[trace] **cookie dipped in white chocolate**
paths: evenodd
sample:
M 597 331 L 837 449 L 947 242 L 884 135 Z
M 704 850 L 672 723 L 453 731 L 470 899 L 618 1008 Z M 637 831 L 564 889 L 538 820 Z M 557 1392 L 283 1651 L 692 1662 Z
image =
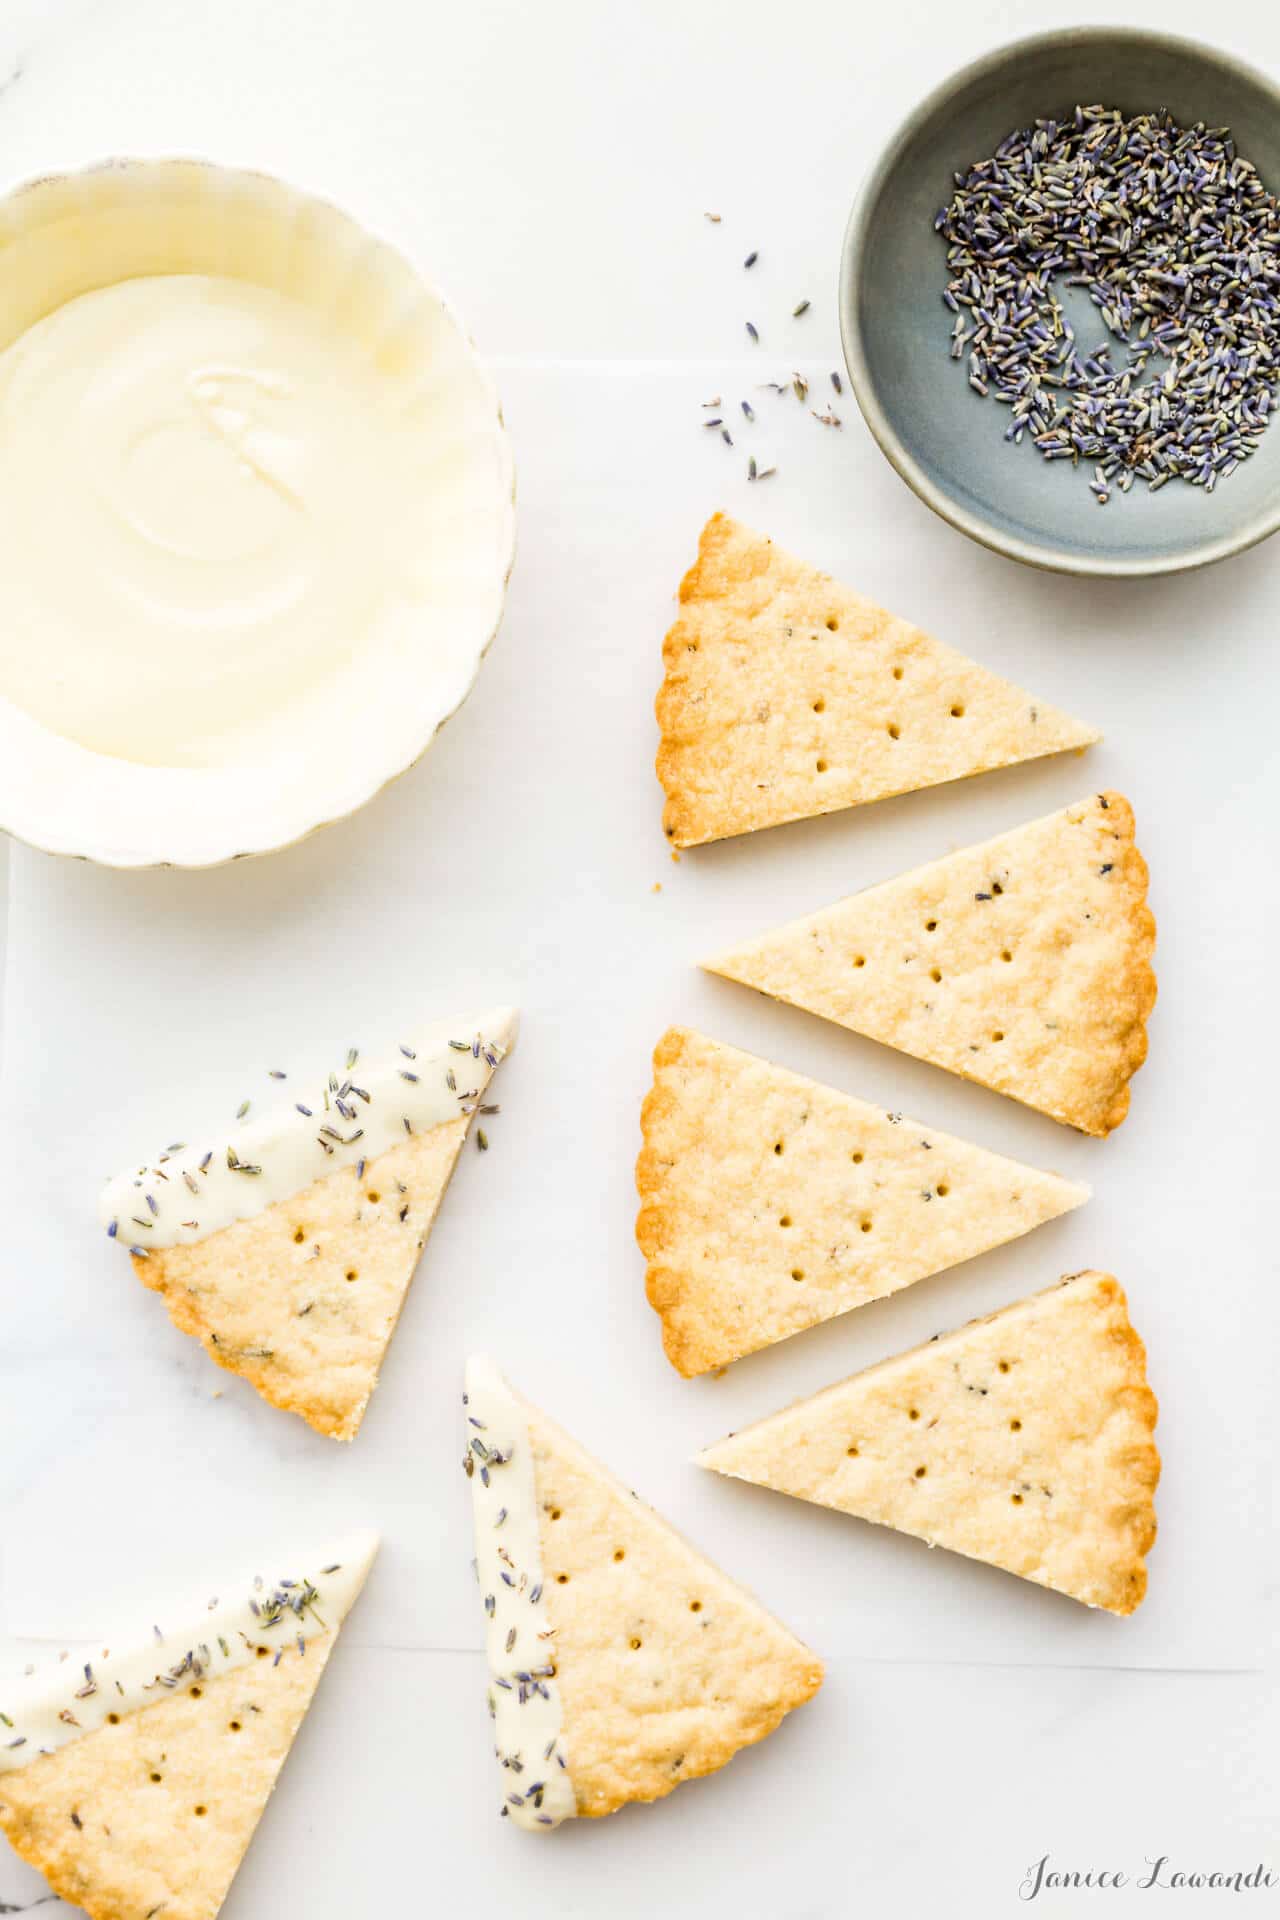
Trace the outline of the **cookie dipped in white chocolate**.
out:
M 495 1111 L 485 1089 L 515 1034 L 516 1015 L 504 1008 L 482 1018 L 432 1026 L 368 1062 L 354 1049 L 317 1090 L 250 1121 L 203 1152 L 180 1145 L 112 1183 L 101 1201 L 107 1232 L 129 1250 L 137 1280 L 161 1297 L 177 1329 L 198 1338 L 212 1362 L 248 1381 L 264 1399 L 338 1441 L 351 1441 L 359 1428 L 473 1117 Z M 489 1144 L 477 1127 L 477 1147 Z

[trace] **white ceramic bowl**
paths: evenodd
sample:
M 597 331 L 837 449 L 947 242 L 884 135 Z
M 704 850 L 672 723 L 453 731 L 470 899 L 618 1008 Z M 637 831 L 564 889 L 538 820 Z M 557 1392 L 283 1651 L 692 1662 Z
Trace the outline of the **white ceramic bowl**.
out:
M 317 308 L 372 351 L 391 350 L 413 370 L 429 482 L 424 492 L 421 554 L 430 590 L 413 643 L 390 672 L 355 655 L 339 700 L 326 699 L 327 717 L 302 709 L 256 759 L 208 768 L 141 765 L 94 752 L 46 728 L 7 700 L 0 699 L 0 827 L 38 848 L 118 867 L 209 865 L 277 849 L 353 812 L 418 759 L 468 694 L 501 618 L 514 549 L 514 469 L 496 391 L 456 316 L 400 253 L 334 207 L 264 175 L 193 160 L 122 160 L 25 184 L 0 201 L 0 350 L 53 310 L 82 294 L 123 280 L 158 274 L 215 274 L 253 281 Z

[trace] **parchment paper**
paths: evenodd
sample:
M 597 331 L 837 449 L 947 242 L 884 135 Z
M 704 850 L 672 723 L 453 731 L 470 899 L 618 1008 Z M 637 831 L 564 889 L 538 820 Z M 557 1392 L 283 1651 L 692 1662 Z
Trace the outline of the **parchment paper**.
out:
M 983 553 L 943 527 L 887 475 L 847 400 L 843 431 L 784 432 L 759 360 L 739 368 L 499 370 L 521 465 L 521 545 L 507 622 L 472 698 L 419 767 L 357 817 L 281 855 L 205 873 L 119 874 L 13 850 L 4 1020 L 5 1272 L 0 1620 L 7 1635 L 85 1636 L 149 1580 L 171 1586 L 289 1539 L 371 1521 L 386 1531 L 383 1562 L 348 1631 L 367 1646 L 438 1649 L 479 1645 L 458 1419 L 461 1363 L 476 1345 L 822 1652 L 883 1660 L 1233 1669 L 1258 1658 L 1275 1313 L 1268 1076 L 1274 942 L 1260 902 L 1272 875 L 1274 646 L 1260 616 L 1225 625 L 1220 598 L 1268 563 L 1252 554 L 1224 573 L 1138 588 L 1044 579 Z M 176 1332 L 95 1223 L 96 1189 L 116 1168 L 273 1094 L 268 1068 L 297 1070 L 434 1014 L 462 1014 L 508 997 L 523 1007 L 523 1038 L 495 1082 L 489 1153 L 465 1150 L 359 1438 L 345 1450 L 264 1404 Z M 1125 1623 L 885 1531 L 708 1476 L 688 1463 L 694 1448 L 854 1369 L 1092 1263 L 1119 1274 L 1150 1355 L 1165 1466 L 1148 1603 Z M 676 1019 L 942 1128 L 1093 1183 L 1091 1204 L 1021 1242 L 699 1382 L 682 1383 L 665 1363 L 632 1236 L 638 1121 L 654 1041 Z M 1108 1142 L 1088 1141 L 982 1090 L 695 971 L 720 945 L 1107 785 L 1129 793 L 1152 870 L 1160 999 L 1129 1122 Z M 1107 731 L 1094 751 L 669 858 L 652 764 L 661 638 L 703 517 L 722 504 L 875 596 Z M 728 383 L 759 403 L 732 452 L 700 427 L 699 402 Z M 746 452 L 778 474 L 749 485 Z

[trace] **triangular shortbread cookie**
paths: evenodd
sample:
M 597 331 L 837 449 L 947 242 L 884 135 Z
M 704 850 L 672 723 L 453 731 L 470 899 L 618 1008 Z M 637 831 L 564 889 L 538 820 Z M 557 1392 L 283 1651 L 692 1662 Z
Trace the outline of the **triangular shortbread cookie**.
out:
M 106 1229 L 130 1248 L 139 1279 L 163 1296 L 175 1325 L 198 1338 L 217 1364 L 246 1378 L 264 1398 L 333 1437 L 350 1441 L 359 1428 L 413 1275 L 470 1124 L 494 1069 L 514 1040 L 516 1016 L 505 1008 L 474 1021 L 433 1028 L 380 1064 L 353 1059 L 327 1086 L 240 1128 L 208 1153 L 178 1148 L 110 1183 L 100 1203 Z
M 1088 1271 L 957 1331 L 880 1364 L 710 1447 L 698 1457 L 705 1467 L 906 1532 L 1120 1615 L 1133 1612 L 1147 1590 L 1144 1560 L 1156 1537 L 1153 1497 L 1161 1466 L 1153 1438 L 1158 1405 L 1146 1382 L 1144 1346 L 1129 1321 L 1125 1296 L 1112 1276 Z
M 1104 1135 L 1122 1122 L 1129 1108 L 1129 1081 L 1147 1055 L 1146 1022 L 1157 996 L 1151 964 L 1156 925 L 1146 903 L 1147 867 L 1135 844 L 1132 808 L 1118 793 L 1104 793 L 852 896 L 816 914 L 780 927 L 706 964 L 709 969 L 1001 1092 L 1089 1134 Z
M 666 1355 L 685 1377 L 705 1372 L 1015 1238 L 1083 1203 L 1089 1190 L 971 1145 L 896 1113 L 889 1113 L 686 1029 L 672 1028 L 654 1051 L 654 1085 L 644 1104 L 637 1184 L 642 1202 L 636 1236 L 648 1262 L 648 1300 L 661 1317 Z
M 277 1578 L 239 1580 L 216 1600 L 195 1598 L 188 1619 L 145 1628 L 143 1638 L 114 1640 L 110 1648 L 2 1686 L 0 1742 L 0 1825 L 19 1855 L 44 1874 L 54 1892 L 99 1920 L 211 1920 L 219 1911 L 318 1684 L 346 1613 L 362 1587 L 377 1546 L 376 1536 L 362 1533 L 307 1561 L 280 1567 Z
M 478 1577 L 484 1601 L 497 1755 L 504 1770 L 505 1811 L 523 1827 L 548 1828 L 573 1815 L 603 1816 L 628 1802 L 657 1800 L 682 1782 L 717 1770 L 740 1749 L 762 1739 L 821 1685 L 822 1664 L 753 1599 L 686 1544 L 667 1524 L 541 1413 L 511 1389 L 489 1361 L 474 1358 L 467 1368 L 467 1467 L 474 1493 Z
M 1101 736 L 781 550 L 766 539 L 717 512 L 702 532 L 698 560 L 680 586 L 681 613 L 664 644 L 665 678 L 656 703 L 662 738 L 656 767 L 667 796 L 663 828 L 676 847 L 689 846 L 910 791 L 1092 743 Z

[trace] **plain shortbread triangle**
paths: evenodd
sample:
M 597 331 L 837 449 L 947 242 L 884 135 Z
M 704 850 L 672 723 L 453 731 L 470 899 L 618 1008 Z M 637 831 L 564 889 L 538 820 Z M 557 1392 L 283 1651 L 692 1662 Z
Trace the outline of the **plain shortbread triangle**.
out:
M 1089 1190 L 868 1104 L 687 1029 L 672 1028 L 654 1054 L 654 1083 L 641 1115 L 644 1140 L 635 1175 L 642 1204 L 636 1235 L 647 1262 L 647 1297 L 661 1318 L 666 1356 L 685 1377 L 705 1372 L 1013 1239 L 1083 1203 Z
M 705 964 L 709 969 L 998 1091 L 1092 1135 L 1106 1135 L 1129 1111 L 1129 1080 L 1147 1056 L 1146 1023 L 1157 994 L 1151 963 L 1156 925 L 1146 902 L 1147 867 L 1135 843 L 1132 809 L 1122 795 L 1103 793 L 838 902 L 815 914 L 775 929 Z
M 357 1433 L 420 1257 L 471 1122 L 465 1114 L 402 1141 L 362 1168 L 345 1168 L 253 1216 L 192 1244 L 150 1249 L 132 1261 L 139 1280 L 162 1295 L 175 1326 L 196 1337 L 218 1365 L 246 1379 L 271 1404 L 302 1416 L 315 1430 L 346 1441 Z
M 664 642 L 665 677 L 655 705 L 662 734 L 656 769 L 667 796 L 663 830 L 679 848 L 868 802 L 1093 743 L 1100 735 L 775 546 L 771 541 L 717 512 L 702 531 L 697 561 L 680 585 L 680 615 Z
M 222 1906 L 333 1650 L 344 1612 L 330 1612 L 323 1631 L 310 1609 L 272 1625 L 254 1625 L 265 1650 L 260 1657 L 226 1671 L 209 1672 L 206 1599 L 197 1601 L 191 1643 L 178 1678 L 156 1683 L 153 1703 L 132 1708 L 120 1697 L 120 1713 L 15 1771 L 0 1772 L 0 1825 L 18 1854 L 43 1874 L 55 1893 L 99 1920 L 212 1920 Z M 338 1547 L 341 1569 L 324 1560 L 331 1573 L 343 1572 L 357 1595 L 377 1547 L 376 1536 L 362 1535 Z M 95 1678 L 98 1706 L 115 1701 L 110 1654 L 128 1657 L 133 1650 L 119 1643 L 83 1671 Z M 173 1657 L 154 1647 L 147 1629 L 148 1651 L 159 1670 Z M 70 1662 L 61 1683 L 70 1693 L 81 1671 Z M 321 1596 L 326 1584 L 317 1566 Z
M 1157 1403 L 1146 1382 L 1145 1350 L 1129 1319 L 1124 1293 L 1111 1275 L 1087 1272 L 859 1374 L 708 1448 L 698 1458 L 708 1468 L 908 1533 L 1121 1615 L 1131 1613 L 1146 1593 L 1145 1557 L 1155 1539 L 1154 1493 L 1161 1465 L 1153 1440 Z
M 503 1383 L 528 1426 L 556 1680 L 563 1705 L 562 1741 L 579 1815 L 602 1816 L 631 1801 L 653 1801 L 687 1780 L 718 1770 L 737 1752 L 769 1735 L 789 1711 L 811 1697 L 822 1683 L 822 1663 L 755 1600 L 686 1543 L 667 1523 L 541 1412 Z

